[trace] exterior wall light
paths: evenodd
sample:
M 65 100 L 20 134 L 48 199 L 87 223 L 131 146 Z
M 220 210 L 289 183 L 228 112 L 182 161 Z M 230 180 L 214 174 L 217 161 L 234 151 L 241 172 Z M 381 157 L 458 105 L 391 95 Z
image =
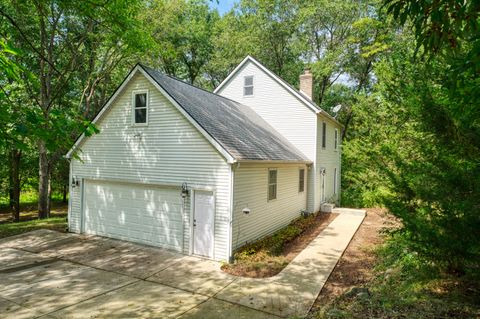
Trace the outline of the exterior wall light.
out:
M 189 192 L 187 183 L 184 182 L 182 185 L 181 194 L 182 198 L 184 199 L 188 196 Z

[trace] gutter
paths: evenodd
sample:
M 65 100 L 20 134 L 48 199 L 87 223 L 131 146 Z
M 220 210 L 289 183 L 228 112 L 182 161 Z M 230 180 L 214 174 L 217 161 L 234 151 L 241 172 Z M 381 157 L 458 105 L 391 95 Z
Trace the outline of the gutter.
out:
M 248 163 L 257 164 L 305 164 L 309 165 L 314 163 L 310 160 L 236 160 L 236 162 L 241 163 L 250 164 Z

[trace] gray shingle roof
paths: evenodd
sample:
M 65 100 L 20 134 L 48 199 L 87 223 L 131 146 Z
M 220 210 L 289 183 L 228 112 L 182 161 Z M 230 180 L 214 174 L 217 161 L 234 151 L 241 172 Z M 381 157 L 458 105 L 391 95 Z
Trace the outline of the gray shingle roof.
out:
M 309 159 L 249 107 L 224 97 L 193 86 L 180 80 L 173 78 L 151 68 L 141 65 L 144 70 L 213 138 L 236 160 L 251 160 L 308 162 Z

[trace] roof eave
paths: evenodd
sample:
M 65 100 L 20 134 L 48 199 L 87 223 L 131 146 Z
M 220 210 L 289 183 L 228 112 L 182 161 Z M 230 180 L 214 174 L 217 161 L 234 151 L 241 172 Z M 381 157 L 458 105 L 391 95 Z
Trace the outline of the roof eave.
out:
M 258 160 L 242 159 L 238 159 L 240 160 L 236 160 L 236 162 L 241 163 L 246 163 L 271 164 L 313 164 L 313 161 L 309 160 Z

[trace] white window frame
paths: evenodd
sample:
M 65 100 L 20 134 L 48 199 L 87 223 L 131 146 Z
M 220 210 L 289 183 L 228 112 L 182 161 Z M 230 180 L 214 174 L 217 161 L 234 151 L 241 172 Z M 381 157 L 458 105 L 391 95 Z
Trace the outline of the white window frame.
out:
M 147 126 L 149 121 L 149 90 L 147 89 L 143 89 L 139 90 L 136 90 L 132 91 L 132 114 L 131 121 L 133 126 Z M 135 120 L 135 109 L 136 109 L 135 105 L 136 95 L 138 95 L 139 94 L 146 94 L 146 107 L 145 105 L 146 113 L 146 122 L 144 123 L 136 123 Z
M 338 172 L 337 168 L 334 168 L 334 174 L 333 178 L 334 178 L 333 184 L 334 188 L 334 192 L 333 192 L 336 196 L 337 192 L 338 182 L 338 178 L 337 176 Z
M 327 143 L 327 125 L 325 121 L 323 121 L 322 124 L 322 149 L 326 149 Z
M 272 201 L 277 199 L 278 191 L 278 172 L 277 168 L 270 168 L 268 169 L 267 182 L 267 201 Z M 271 171 L 275 171 L 276 172 L 275 177 L 275 182 L 273 183 L 271 183 L 270 178 L 270 173 Z M 270 198 L 270 186 L 275 186 L 275 191 L 274 198 Z
M 243 77 L 243 97 L 253 97 L 254 95 L 254 75 L 247 75 Z M 245 94 L 245 88 L 248 88 L 246 87 L 251 87 L 252 89 L 252 94 L 249 95 Z M 246 85 L 245 83 L 247 78 L 251 78 L 252 80 L 252 84 L 250 85 Z
M 337 128 L 335 128 L 334 139 L 334 149 L 337 150 L 338 150 L 338 133 L 339 133 Z
M 299 193 L 303 193 L 305 190 L 305 168 L 300 168 L 299 171 L 299 187 L 298 191 Z M 303 170 L 303 176 L 301 173 Z M 303 182 L 302 180 L 303 177 Z

